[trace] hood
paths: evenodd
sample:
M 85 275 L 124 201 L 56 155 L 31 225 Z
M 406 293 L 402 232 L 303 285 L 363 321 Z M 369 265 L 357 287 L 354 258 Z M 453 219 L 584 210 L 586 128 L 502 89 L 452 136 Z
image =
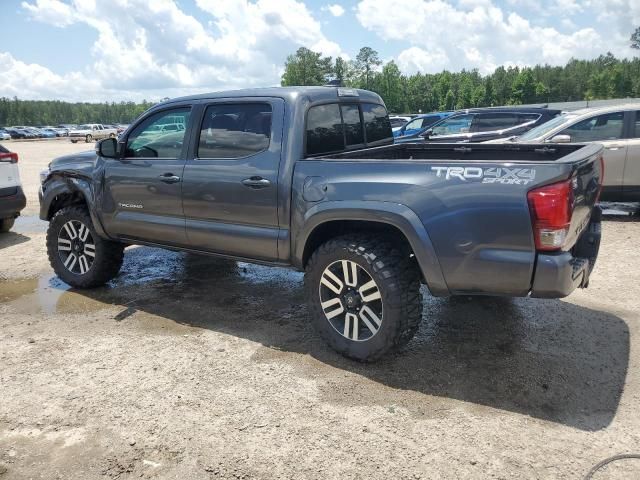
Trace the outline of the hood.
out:
M 94 150 L 91 151 L 76 153 L 59 157 L 53 160 L 49 165 L 49 167 L 52 172 L 57 170 L 74 171 L 78 173 L 85 171 L 89 171 L 93 170 L 96 161 L 98 157 Z

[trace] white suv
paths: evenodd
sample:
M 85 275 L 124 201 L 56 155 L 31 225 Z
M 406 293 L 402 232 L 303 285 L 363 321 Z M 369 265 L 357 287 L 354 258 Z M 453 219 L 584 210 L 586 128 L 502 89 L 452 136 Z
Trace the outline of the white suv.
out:
M 496 140 L 491 143 L 517 142 L 554 144 L 559 143 L 585 143 L 596 142 L 604 145 L 604 178 L 601 201 L 640 202 L 640 104 L 627 104 L 605 107 L 589 108 L 563 114 L 515 138 Z
M 26 199 L 22 189 L 17 162 L 19 156 L 0 145 L 0 232 L 8 232 L 13 225 L 15 219 L 26 205 Z

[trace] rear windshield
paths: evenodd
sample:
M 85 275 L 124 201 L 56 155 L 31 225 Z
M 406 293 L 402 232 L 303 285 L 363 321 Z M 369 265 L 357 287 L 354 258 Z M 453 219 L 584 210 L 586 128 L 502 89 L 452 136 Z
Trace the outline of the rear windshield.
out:
M 369 103 L 355 104 L 343 104 L 333 103 L 311 107 L 308 112 L 306 126 L 306 155 L 315 155 L 342 151 L 348 148 L 359 148 L 393 141 L 393 134 L 385 106 Z

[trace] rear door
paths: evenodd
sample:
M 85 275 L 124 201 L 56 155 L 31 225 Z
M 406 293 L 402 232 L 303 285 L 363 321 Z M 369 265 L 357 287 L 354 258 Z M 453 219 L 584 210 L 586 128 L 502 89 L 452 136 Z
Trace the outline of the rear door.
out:
M 183 206 L 186 219 L 186 229 L 189 243 L 192 248 L 241 257 L 249 257 L 267 261 L 278 260 L 277 241 L 279 232 L 277 195 L 284 112 L 284 100 L 275 98 L 240 98 L 210 102 L 203 105 L 204 114 L 195 127 L 198 132 L 193 151 L 185 166 L 183 190 Z
M 640 202 L 640 110 L 627 112 L 629 128 L 628 130 L 627 151 L 624 174 L 623 185 L 623 198 L 628 201 Z
M 186 150 L 185 131 L 164 133 L 157 126 L 166 123 L 167 117 L 181 116 L 186 125 L 191 115 L 191 105 L 162 109 L 146 117 L 131 130 L 121 147 L 125 149 L 124 159 L 104 159 L 105 165 L 104 193 L 102 201 L 102 210 L 107 229 L 114 236 L 141 240 L 166 245 L 187 246 L 185 223 L 181 200 Z

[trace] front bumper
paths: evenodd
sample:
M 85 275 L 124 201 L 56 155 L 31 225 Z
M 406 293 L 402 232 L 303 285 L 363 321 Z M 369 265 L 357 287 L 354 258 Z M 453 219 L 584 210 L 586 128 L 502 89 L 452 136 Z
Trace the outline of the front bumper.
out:
M 591 222 L 574 247 L 570 252 L 563 252 L 556 254 L 538 254 L 531 296 L 539 298 L 560 298 L 568 296 L 577 288 L 586 288 L 589 283 L 589 277 L 595 265 L 601 240 L 601 209 L 595 206 Z
M 14 218 L 18 216 L 21 210 L 25 209 L 26 203 L 26 198 L 21 187 L 17 186 L 8 193 L 10 194 L 0 196 L 0 219 L 9 218 Z M 10 190 L 8 189 L 0 189 L 0 194 L 5 190 Z

